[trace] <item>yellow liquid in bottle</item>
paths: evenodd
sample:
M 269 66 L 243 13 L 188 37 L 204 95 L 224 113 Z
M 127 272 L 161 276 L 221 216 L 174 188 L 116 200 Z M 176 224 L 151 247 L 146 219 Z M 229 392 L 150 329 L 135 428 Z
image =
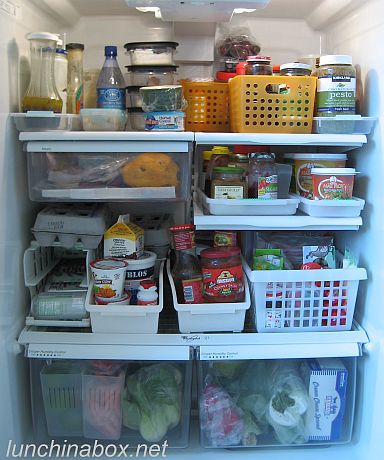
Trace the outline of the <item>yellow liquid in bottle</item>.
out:
M 33 111 L 52 111 L 55 113 L 62 113 L 62 99 L 55 99 L 39 97 L 31 96 L 25 96 L 22 103 L 22 112 Z

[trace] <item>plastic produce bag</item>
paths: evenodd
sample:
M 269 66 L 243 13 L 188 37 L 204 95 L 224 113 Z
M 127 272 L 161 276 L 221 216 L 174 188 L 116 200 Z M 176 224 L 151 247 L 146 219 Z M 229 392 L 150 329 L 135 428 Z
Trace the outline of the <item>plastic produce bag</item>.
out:
M 222 25 L 219 32 L 220 36 L 216 46 L 217 53 L 220 58 L 229 59 L 235 59 L 245 61 L 249 55 L 250 56 L 259 54 L 260 50 L 260 46 L 247 28 L 234 28 L 231 30 L 229 25 Z

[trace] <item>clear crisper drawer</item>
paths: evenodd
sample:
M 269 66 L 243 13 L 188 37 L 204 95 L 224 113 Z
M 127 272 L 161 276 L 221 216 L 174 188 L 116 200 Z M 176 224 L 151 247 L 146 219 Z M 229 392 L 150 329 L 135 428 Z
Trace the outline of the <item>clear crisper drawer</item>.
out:
M 343 444 L 350 442 L 352 435 L 356 382 L 356 359 L 321 358 L 316 359 L 230 361 L 198 361 L 198 377 L 200 440 L 202 446 L 208 448 L 273 447 L 306 445 L 304 446 Z
M 103 152 L 99 153 L 84 152 L 80 153 L 52 152 L 27 152 L 28 162 L 28 172 L 29 194 L 32 201 L 134 201 L 183 200 L 190 198 L 190 188 L 191 152 L 149 153 L 134 153 L 130 152 L 110 153 Z
M 97 439 L 102 445 L 109 444 L 113 441 L 133 447 L 143 444 L 150 446 L 154 444 L 162 445 L 167 440 L 167 447 L 188 447 L 191 397 L 192 362 L 154 362 L 91 360 L 57 360 L 52 362 L 36 359 L 30 360 L 33 419 L 36 441 L 45 442 L 52 437 L 59 445 L 61 440 L 81 445 Z

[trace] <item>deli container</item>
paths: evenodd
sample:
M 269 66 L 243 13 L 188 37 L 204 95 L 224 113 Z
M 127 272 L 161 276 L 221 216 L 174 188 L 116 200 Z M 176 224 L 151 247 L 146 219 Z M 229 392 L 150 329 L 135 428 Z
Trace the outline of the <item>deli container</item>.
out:
M 313 132 L 320 134 L 369 134 L 371 131 L 376 120 L 376 117 L 363 117 L 359 115 L 337 115 L 334 117 L 313 117 Z
M 126 89 L 126 104 L 127 108 L 142 108 L 143 101 L 139 91 L 140 87 L 141 86 L 128 86 Z
M 145 123 L 145 115 L 146 115 L 142 108 L 137 107 L 133 107 L 128 109 L 127 108 L 127 112 L 129 117 L 130 128 L 134 131 L 144 131 L 146 126 Z
M 93 108 L 89 109 L 81 109 L 80 114 L 82 119 L 83 127 L 84 131 L 124 131 L 127 119 L 127 116 L 124 110 L 116 109 L 112 109 Z
M 30 111 L 25 113 L 12 113 L 11 116 L 13 119 L 18 130 L 24 132 L 56 131 L 77 131 L 81 130 L 81 119 L 79 115 L 71 114 L 59 114 L 49 111 Z
M 178 66 L 172 65 L 158 65 L 140 66 L 134 65 L 136 66 L 126 66 L 127 72 L 124 76 L 127 86 L 136 86 L 143 87 L 148 86 L 171 85 L 175 84 Z
M 354 168 L 311 168 L 313 194 L 315 200 L 351 200 L 353 195 L 354 178 L 357 173 Z
M 123 46 L 126 50 L 126 54 L 130 57 L 131 65 L 172 65 L 175 51 L 179 44 L 176 42 L 167 42 L 135 42 L 127 43 Z

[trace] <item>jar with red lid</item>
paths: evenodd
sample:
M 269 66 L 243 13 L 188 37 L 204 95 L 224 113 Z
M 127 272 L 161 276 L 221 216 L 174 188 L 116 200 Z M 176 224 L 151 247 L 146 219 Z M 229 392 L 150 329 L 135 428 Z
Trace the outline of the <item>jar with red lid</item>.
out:
M 236 247 L 218 247 L 205 249 L 200 253 L 203 278 L 203 295 L 206 302 L 211 303 L 223 303 L 240 302 L 244 300 L 244 295 L 245 287 L 240 248 Z
M 262 56 L 256 55 L 258 56 L 249 56 L 247 59 L 247 64 L 245 67 L 245 75 L 272 75 L 271 57 L 267 56 Z

